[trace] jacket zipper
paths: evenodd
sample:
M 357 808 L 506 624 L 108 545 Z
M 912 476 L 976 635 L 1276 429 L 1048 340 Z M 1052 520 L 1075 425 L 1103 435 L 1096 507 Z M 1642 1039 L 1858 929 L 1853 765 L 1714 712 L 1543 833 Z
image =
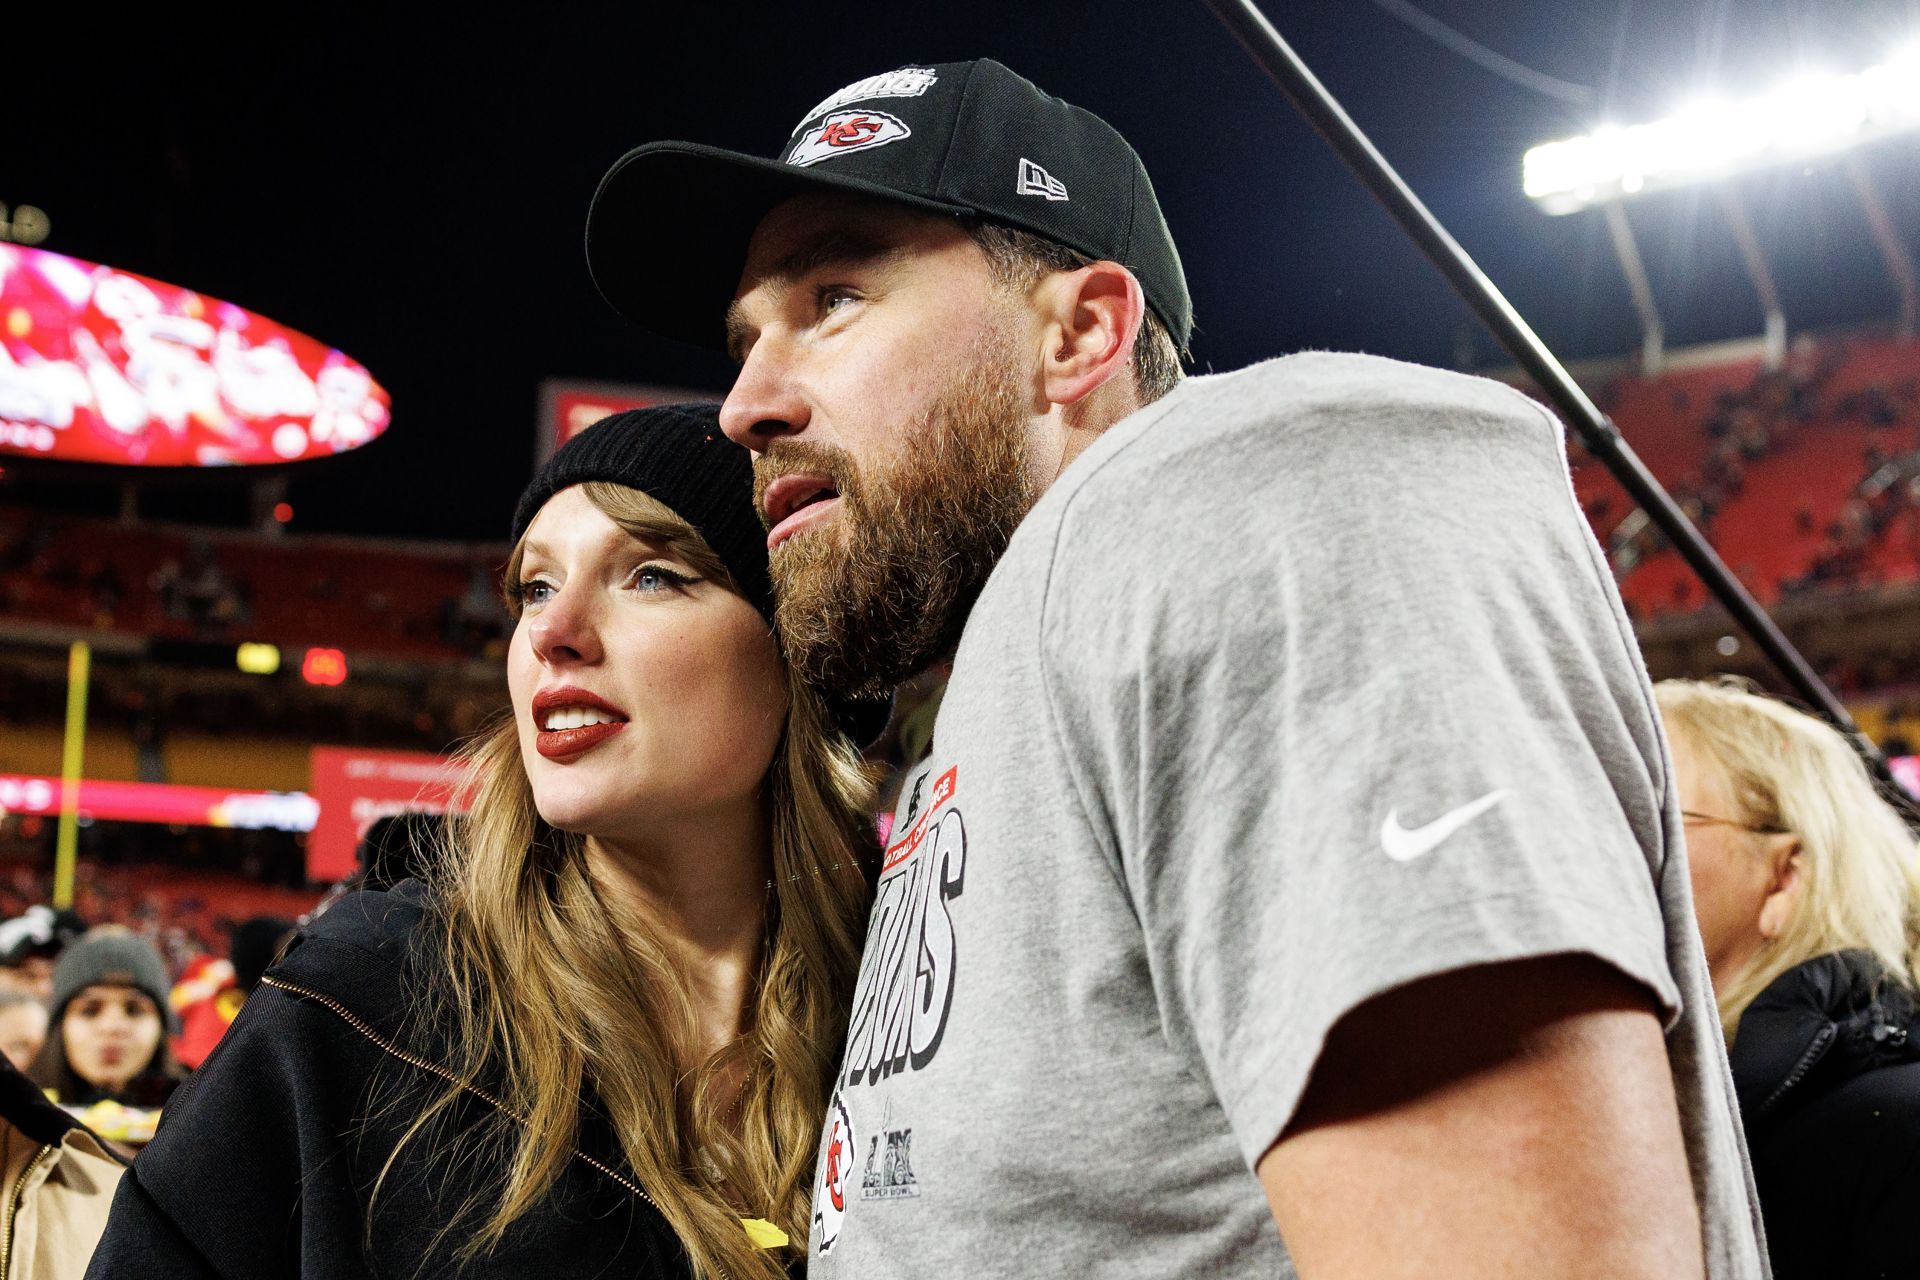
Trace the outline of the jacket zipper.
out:
M 1761 1105 L 1757 1114 L 1765 1115 L 1807 1074 L 1830 1045 L 1837 1033 L 1836 1025 L 1830 1022 L 1822 1026 L 1794 1066 L 1782 1082 Z
M 460 1079 L 446 1068 L 398 1048 L 338 1001 L 329 996 L 272 976 L 263 976 L 262 983 L 319 1003 L 337 1015 L 352 1028 L 387 1054 L 419 1070 L 427 1072 L 473 1095 L 524 1128 L 527 1120 L 492 1095 L 469 1082 Z M 574 1157 L 607 1177 L 661 1213 L 660 1207 L 642 1187 L 603 1162 L 575 1147 L 570 1151 Z M 0 1278 L 5 1275 L 4 1265 L 0 1265 Z
M 17 1215 L 21 1207 L 27 1183 L 40 1164 L 44 1162 L 54 1149 L 51 1145 L 42 1145 L 30 1159 L 10 1190 L 4 1229 L 4 1234 L 0 1234 L 0 1278 L 9 1275 L 11 1268 L 11 1254 Z

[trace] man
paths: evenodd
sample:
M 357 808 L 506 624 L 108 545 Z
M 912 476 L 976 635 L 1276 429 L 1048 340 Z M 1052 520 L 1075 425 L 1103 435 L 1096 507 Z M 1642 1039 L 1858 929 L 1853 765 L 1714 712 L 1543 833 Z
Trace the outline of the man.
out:
M 630 152 L 603 181 L 588 227 L 590 265 L 613 305 L 662 334 L 729 347 L 740 367 L 722 427 L 754 453 L 786 645 L 811 677 L 842 693 L 874 693 L 951 652 L 954 665 L 929 759 L 903 789 L 821 1148 L 809 1274 L 831 1277 L 1055 1276 L 1426 1276 L 1748 1276 L 1764 1274 L 1747 1171 L 1691 910 L 1666 757 L 1628 624 L 1571 496 L 1557 423 L 1499 385 L 1365 357 L 1307 354 L 1176 386 L 1192 313 L 1179 261 L 1139 158 L 1108 126 L 989 61 L 906 68 L 851 84 L 806 113 L 779 161 L 666 142 Z

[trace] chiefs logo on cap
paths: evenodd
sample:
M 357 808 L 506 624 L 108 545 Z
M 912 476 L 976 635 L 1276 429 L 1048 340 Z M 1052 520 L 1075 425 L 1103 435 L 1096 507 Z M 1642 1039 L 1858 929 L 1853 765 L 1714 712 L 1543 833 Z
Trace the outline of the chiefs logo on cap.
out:
M 833 157 L 888 144 L 911 136 L 911 131 L 903 121 L 889 113 L 869 110 L 848 110 L 834 113 L 802 133 L 787 155 L 786 164 L 805 167 Z

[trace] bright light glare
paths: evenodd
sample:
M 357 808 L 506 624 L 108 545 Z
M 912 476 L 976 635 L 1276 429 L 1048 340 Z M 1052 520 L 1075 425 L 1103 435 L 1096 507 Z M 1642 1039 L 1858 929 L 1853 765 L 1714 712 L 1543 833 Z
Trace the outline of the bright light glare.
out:
M 1920 127 L 1920 41 L 1915 41 L 1882 64 L 1851 75 L 1803 74 L 1764 94 L 1745 100 L 1699 99 L 1663 120 L 1636 126 L 1605 125 L 1587 135 L 1536 146 L 1526 153 L 1523 163 L 1524 190 L 1548 213 L 1563 214 L 1629 195 L 1671 188 L 1761 167 L 1812 159 Z

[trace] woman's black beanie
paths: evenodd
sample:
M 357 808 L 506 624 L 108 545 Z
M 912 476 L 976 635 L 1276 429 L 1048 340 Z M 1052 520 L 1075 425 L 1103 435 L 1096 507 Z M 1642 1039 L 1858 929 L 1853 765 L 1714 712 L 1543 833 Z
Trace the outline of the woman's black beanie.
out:
M 753 478 L 749 453 L 723 436 L 715 403 L 685 403 L 630 410 L 601 419 L 567 441 L 536 475 L 519 500 L 513 519 L 512 540 L 517 543 L 547 500 L 565 488 L 592 481 L 607 481 L 646 493 L 688 522 L 725 565 L 742 595 L 770 622 L 774 613 L 765 532 L 752 503 Z
M 749 452 L 725 438 L 718 421 L 719 404 L 697 402 L 637 408 L 599 420 L 565 443 L 539 471 L 519 500 L 513 519 L 512 540 L 517 544 L 543 505 L 562 489 L 592 481 L 607 481 L 645 492 L 688 522 L 725 565 L 742 595 L 772 625 L 775 617 L 765 532 L 753 502 L 753 478 Z M 859 747 L 871 743 L 885 730 L 893 700 L 853 701 L 826 697 L 826 704 L 838 725 Z

